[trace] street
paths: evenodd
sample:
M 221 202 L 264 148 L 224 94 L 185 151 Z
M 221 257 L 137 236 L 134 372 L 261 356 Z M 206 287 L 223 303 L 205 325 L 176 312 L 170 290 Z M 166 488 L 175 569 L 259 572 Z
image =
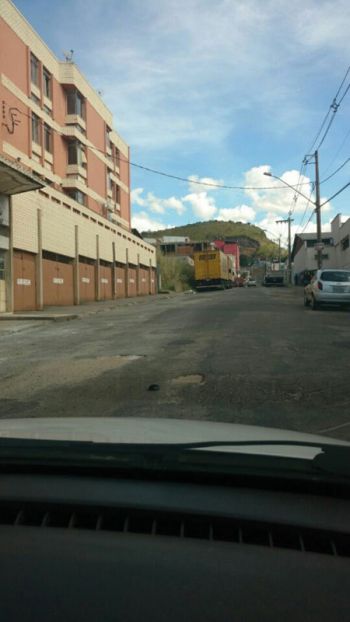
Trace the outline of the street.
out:
M 87 314 L 68 322 L 33 322 L 26 330 L 0 333 L 0 414 L 2 418 L 16 417 L 131 416 L 189 418 L 270 426 L 310 432 L 320 432 L 334 437 L 350 439 L 349 359 L 350 339 L 350 311 L 327 309 L 314 312 L 302 306 L 303 289 L 257 288 L 147 298 L 139 303 L 111 304 L 108 310 L 95 314 Z

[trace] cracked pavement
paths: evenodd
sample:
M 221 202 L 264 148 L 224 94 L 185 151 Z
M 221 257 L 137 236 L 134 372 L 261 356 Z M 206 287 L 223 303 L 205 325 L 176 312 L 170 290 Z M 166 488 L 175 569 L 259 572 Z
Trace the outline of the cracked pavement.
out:
M 302 306 L 302 289 L 267 289 L 259 287 L 161 298 L 150 298 L 143 304 L 111 306 L 102 313 L 86 314 L 71 322 L 61 323 L 42 322 L 23 331 L 12 331 L 0 335 L 0 417 L 142 416 L 202 419 L 270 426 L 310 432 L 319 432 L 340 438 L 350 439 L 350 400 L 348 396 L 350 336 L 350 312 L 334 308 L 314 312 Z

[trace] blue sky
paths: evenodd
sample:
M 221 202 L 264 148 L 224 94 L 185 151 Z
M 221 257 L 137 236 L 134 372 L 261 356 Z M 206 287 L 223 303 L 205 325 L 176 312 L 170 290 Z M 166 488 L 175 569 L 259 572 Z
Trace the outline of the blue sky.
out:
M 182 177 L 240 186 L 273 186 L 275 182 L 262 174 L 269 170 L 293 184 L 297 182 L 301 161 L 311 144 L 350 62 L 350 3 L 346 0 L 264 0 L 92 0 L 14 0 L 17 6 L 60 59 L 64 50 L 74 49 L 74 59 L 94 87 L 102 91 L 104 100 L 114 114 L 115 128 L 130 145 L 133 162 Z M 294 193 L 288 190 L 215 190 L 189 182 L 180 182 L 132 168 L 133 225 L 143 230 L 215 218 L 254 222 L 285 239 L 286 229 L 274 222 L 287 214 Z M 340 106 L 330 132 L 320 150 L 320 174 L 322 180 L 350 156 L 350 91 Z M 349 214 L 350 187 L 324 209 L 322 216 L 325 227 L 336 213 Z M 322 197 L 330 197 L 349 180 L 350 163 L 321 187 Z M 311 212 L 310 204 L 302 221 L 306 202 L 300 197 L 295 206 L 293 232 L 302 229 Z M 309 181 L 314 179 L 313 166 L 306 168 L 303 190 L 309 196 Z M 314 217 L 307 230 L 314 228 Z

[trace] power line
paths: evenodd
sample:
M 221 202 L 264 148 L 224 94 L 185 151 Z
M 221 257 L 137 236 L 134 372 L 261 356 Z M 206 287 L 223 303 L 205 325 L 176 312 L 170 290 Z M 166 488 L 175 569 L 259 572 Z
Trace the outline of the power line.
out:
M 349 162 L 350 162 L 350 158 L 347 158 L 336 170 L 327 177 L 320 182 L 320 184 L 324 183 L 330 179 L 334 176 Z
M 324 142 L 333 123 L 335 118 L 335 116 L 338 110 L 339 104 L 338 104 L 334 101 L 331 105 L 332 110 L 333 114 L 332 115 L 325 131 L 315 151 L 319 151 L 319 150 Z
M 346 184 L 339 190 L 329 198 L 320 205 L 321 208 L 323 206 L 332 200 L 334 198 L 340 194 L 347 188 L 350 186 L 350 182 L 349 182 Z
M 311 146 L 308 151 L 309 154 L 314 150 L 318 151 L 324 142 L 333 123 L 337 112 L 342 102 L 350 89 L 350 82 L 348 85 L 339 101 L 337 99 L 346 80 L 350 72 L 350 66 L 349 66 L 332 101 L 329 107 L 329 109 L 314 140 Z M 316 148 L 314 148 L 327 122 L 329 115 L 330 117 L 327 126 Z
M 350 72 L 350 66 L 349 66 L 341 83 L 335 96 L 335 98 L 337 98 L 346 80 L 346 79 Z
M 338 106 L 340 106 L 340 105 L 348 92 L 349 92 L 350 86 L 350 84 L 349 84 L 346 89 L 342 97 L 338 103 Z
M 308 150 L 307 153 L 311 153 L 319 137 L 320 136 L 324 126 L 325 125 L 330 114 L 331 110 L 329 109 L 325 116 L 325 117 L 318 131 L 312 144 Z
M 292 199 L 292 201 L 289 210 L 291 216 L 295 210 L 296 206 L 299 196 L 300 189 L 303 184 L 302 184 L 301 180 L 304 175 L 306 171 L 307 164 L 307 160 L 304 158 L 301 164 L 296 191 Z
M 310 222 L 312 217 L 314 214 L 315 210 L 312 210 L 312 211 L 309 218 L 302 231 L 301 230 L 301 234 L 302 232 L 303 234 L 306 228 Z
M 221 189 L 244 190 L 288 190 L 286 186 L 243 186 L 236 186 L 224 184 L 219 184 L 197 180 L 193 180 L 188 177 L 183 177 L 148 167 L 132 161 L 123 157 L 120 153 L 119 159 L 133 167 L 161 176 L 173 179 L 187 183 L 191 183 L 202 186 L 206 186 Z M 82 143 L 87 148 L 93 151 L 100 153 L 108 159 L 109 154 L 105 151 L 96 147 Z M 60 131 L 50 126 L 49 125 L 51 131 L 63 137 L 67 138 L 67 135 Z M 31 115 L 19 110 L 20 114 L 32 119 Z M 292 189 L 296 188 L 296 186 L 291 185 Z M 303 183 L 298 186 L 307 184 L 308 182 Z
M 310 203 L 312 194 L 314 189 L 315 184 L 313 182 L 311 185 L 311 189 L 309 197 L 307 201 L 306 202 L 304 212 L 299 224 L 297 227 L 299 230 L 303 225 L 304 219 L 306 215 L 309 203 Z
M 341 144 L 336 153 L 333 157 L 332 159 L 327 166 L 324 172 L 324 174 L 329 170 L 343 148 L 346 142 L 350 135 L 350 129 L 349 129 L 341 143 Z

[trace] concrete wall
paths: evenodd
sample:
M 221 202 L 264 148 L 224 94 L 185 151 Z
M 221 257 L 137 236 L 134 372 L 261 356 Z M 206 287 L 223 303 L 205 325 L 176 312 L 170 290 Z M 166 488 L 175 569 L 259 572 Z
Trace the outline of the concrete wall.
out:
M 129 261 L 136 265 L 138 255 L 142 264 L 148 266 L 150 262 L 152 266 L 156 266 L 156 253 L 154 248 L 133 234 L 95 214 L 86 207 L 77 205 L 76 202 L 64 196 L 52 188 L 46 188 L 42 191 L 36 191 L 13 196 L 13 247 L 36 253 L 38 248 L 37 217 L 37 209 L 42 209 L 42 244 L 44 250 L 74 258 L 75 254 L 75 247 L 74 226 L 78 225 L 79 235 L 79 254 L 92 259 L 96 259 L 96 235 L 99 235 L 99 246 L 100 258 L 110 263 L 113 259 L 112 250 L 114 241 L 116 249 L 116 261 L 125 264 L 126 260 L 126 250 L 129 250 Z
M 4 280 L 0 279 L 0 313 L 6 311 L 6 284 Z
M 311 271 L 317 269 L 317 257 L 316 259 L 317 252 L 315 248 L 306 246 L 306 240 L 294 258 L 293 267 L 293 275 L 301 272 L 305 270 Z M 322 263 L 324 268 L 331 268 L 335 266 L 335 262 L 336 254 L 334 246 L 325 246 L 323 253 L 324 255 L 328 254 L 328 258 L 323 258 Z
M 339 213 L 333 220 L 331 224 L 332 232 L 333 237 L 334 237 L 336 253 L 336 267 L 346 269 L 350 269 L 350 245 L 346 248 L 343 247 L 346 246 L 346 241 L 347 237 L 350 241 L 350 218 L 347 218 L 343 223 Z

